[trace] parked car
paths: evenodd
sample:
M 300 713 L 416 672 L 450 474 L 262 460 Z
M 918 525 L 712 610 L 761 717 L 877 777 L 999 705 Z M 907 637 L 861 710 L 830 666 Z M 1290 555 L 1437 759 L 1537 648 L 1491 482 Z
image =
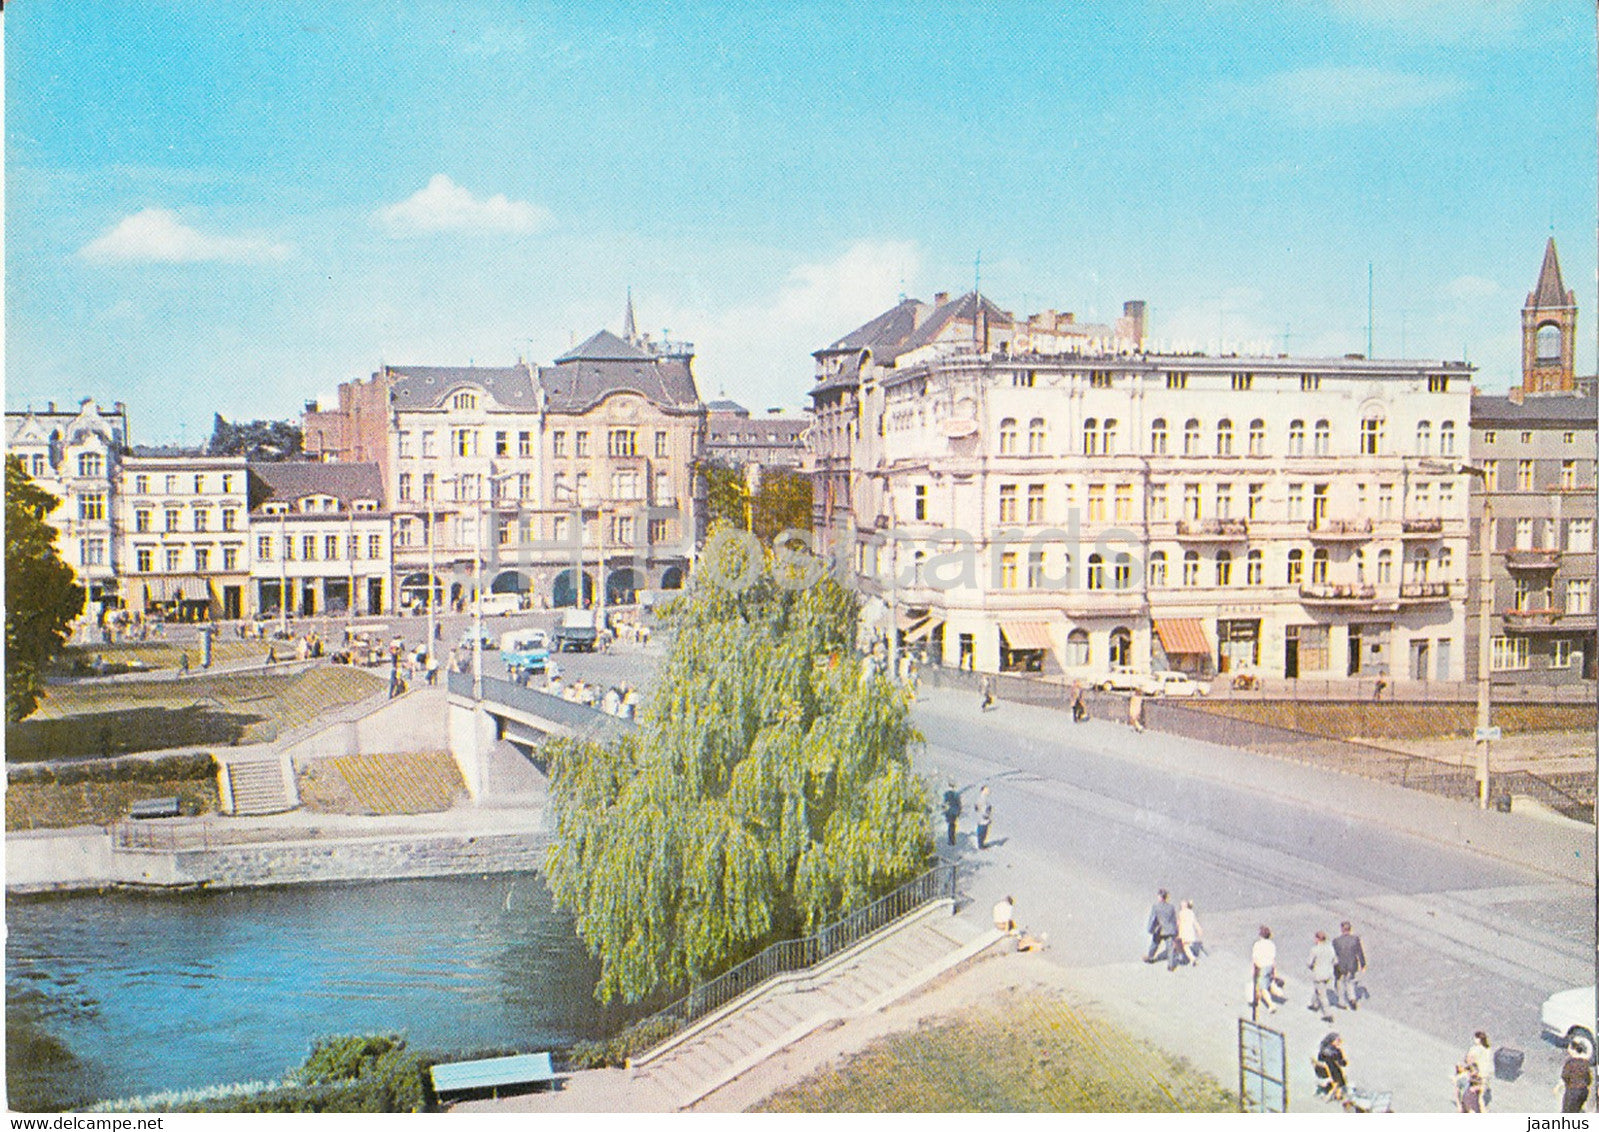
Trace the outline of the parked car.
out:
M 1208 683 L 1191 679 L 1186 673 L 1171 671 L 1163 671 L 1152 674 L 1152 683 L 1149 694 L 1167 697 L 1182 698 L 1208 695 L 1211 687 Z
M 482 600 L 482 615 L 487 616 L 505 616 L 523 610 L 523 600 L 521 594 L 511 593 L 495 593 L 484 596 Z
M 1092 684 L 1102 691 L 1129 692 L 1136 690 L 1149 694 L 1153 689 L 1153 681 L 1151 676 L 1126 665 L 1113 665 L 1107 673 L 1097 677 Z
M 1565 1043 L 1577 1037 L 1583 1039 L 1591 1051 L 1595 1051 L 1596 994 L 1594 985 L 1583 988 L 1573 988 L 1553 994 L 1546 999 L 1542 1007 L 1541 1018 L 1544 1032 Z
M 545 631 L 538 629 L 512 630 L 502 635 L 500 643 L 501 657 L 509 670 L 525 670 L 531 674 L 557 674 L 550 658 L 548 636 Z
M 498 640 L 485 629 L 480 638 L 482 651 L 490 651 L 498 648 Z M 463 631 L 458 645 L 464 650 L 470 651 L 473 646 L 473 629 L 469 627 Z

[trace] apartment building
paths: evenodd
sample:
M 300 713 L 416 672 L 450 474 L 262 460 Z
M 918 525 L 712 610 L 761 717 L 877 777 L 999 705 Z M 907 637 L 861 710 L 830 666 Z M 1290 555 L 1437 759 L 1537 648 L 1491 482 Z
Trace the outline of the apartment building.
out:
M 1102 339 L 1064 343 L 1048 354 L 1019 341 L 1012 321 L 1009 340 L 955 335 L 941 347 L 860 368 L 857 438 L 850 448 L 852 529 L 858 573 L 897 611 L 899 638 L 941 664 L 1089 677 L 1115 663 L 1205 675 L 1246 672 L 1287 678 L 1457 680 L 1464 675 L 1468 486 L 1459 466 L 1467 453 L 1471 370 L 1465 363 L 1157 354 Z M 1129 304 L 1128 321 L 1142 322 L 1142 307 Z
M 123 604 L 132 612 L 185 621 L 236 619 L 246 615 L 250 569 L 248 539 L 248 469 L 244 457 L 222 457 L 177 450 L 141 449 L 119 461 L 114 526 Z
M 799 470 L 805 463 L 805 435 L 811 424 L 810 413 L 786 413 L 779 409 L 769 409 L 763 414 L 755 414 L 739 403 L 725 399 L 710 402 L 707 407 L 707 433 L 704 449 L 704 458 L 734 467 L 751 467 Z
M 83 398 L 76 411 L 58 411 L 53 401 L 44 409 L 6 412 L 6 445 L 8 454 L 17 456 L 37 485 L 63 502 L 47 519 L 58 532 L 57 547 L 62 560 L 73 569 L 89 603 L 85 612 L 90 620 L 121 602 L 117 580 L 118 550 L 115 525 L 116 491 L 120 459 L 128 443 L 126 412 L 121 401 L 104 411 L 93 398 Z
M 248 464 L 250 601 L 254 612 L 266 616 L 287 612 L 303 616 L 381 614 L 390 608 L 391 566 L 390 516 L 384 507 L 381 474 L 376 463 L 261 462 Z

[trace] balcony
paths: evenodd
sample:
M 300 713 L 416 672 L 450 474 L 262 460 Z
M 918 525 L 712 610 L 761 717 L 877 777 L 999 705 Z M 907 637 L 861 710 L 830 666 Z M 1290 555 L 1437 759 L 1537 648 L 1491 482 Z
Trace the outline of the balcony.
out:
M 1191 541 L 1238 541 L 1246 539 L 1248 534 L 1247 520 L 1241 519 L 1212 519 L 1202 521 L 1182 520 L 1177 523 L 1177 534 L 1179 539 Z
M 1330 520 L 1324 519 L 1320 521 L 1312 520 L 1307 528 L 1312 541 L 1368 541 L 1373 535 L 1373 523 L 1371 519 L 1359 520 Z
M 1508 569 L 1523 571 L 1550 571 L 1559 567 L 1562 553 L 1556 549 L 1533 550 L 1529 549 L 1515 549 L 1506 553 L 1505 562 Z
M 1368 607 L 1377 603 L 1377 589 L 1374 585 L 1313 583 L 1299 585 L 1300 600 L 1307 604 L 1333 606 L 1355 606 Z
M 1436 538 L 1442 535 L 1444 523 L 1443 518 L 1406 518 L 1402 520 L 1402 536 L 1409 538 Z
M 1417 582 L 1405 583 L 1400 586 L 1399 596 L 1402 602 L 1410 603 L 1449 600 L 1451 592 L 1450 582 Z
M 1546 606 L 1527 608 L 1513 608 L 1502 611 L 1500 615 L 1508 627 L 1525 629 L 1543 627 L 1552 627 L 1562 617 L 1562 611 Z

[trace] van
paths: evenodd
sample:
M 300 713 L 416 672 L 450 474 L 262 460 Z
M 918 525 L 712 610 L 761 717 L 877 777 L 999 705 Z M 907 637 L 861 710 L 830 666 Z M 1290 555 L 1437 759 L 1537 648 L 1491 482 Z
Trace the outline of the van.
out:
M 526 669 L 536 674 L 545 671 L 549 664 L 549 636 L 543 629 L 521 629 L 504 633 L 500 640 L 500 649 L 503 661 L 509 669 Z
M 523 607 L 522 595 L 513 593 L 495 593 L 484 596 L 482 600 L 482 612 L 484 616 L 504 616 L 521 611 Z

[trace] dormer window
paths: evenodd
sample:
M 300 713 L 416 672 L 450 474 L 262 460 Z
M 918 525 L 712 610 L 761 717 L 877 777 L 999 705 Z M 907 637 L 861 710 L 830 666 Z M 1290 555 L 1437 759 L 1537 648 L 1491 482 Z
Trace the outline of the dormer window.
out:
M 275 503 L 268 503 L 263 505 L 263 513 L 269 515 L 278 516 L 288 514 L 288 508 L 286 504 L 279 502 Z
M 374 512 L 378 509 L 376 500 L 359 500 L 354 503 L 354 510 L 358 512 Z
M 455 394 L 452 400 L 452 409 L 459 411 L 469 411 L 478 409 L 478 396 L 475 392 L 463 391 Z

